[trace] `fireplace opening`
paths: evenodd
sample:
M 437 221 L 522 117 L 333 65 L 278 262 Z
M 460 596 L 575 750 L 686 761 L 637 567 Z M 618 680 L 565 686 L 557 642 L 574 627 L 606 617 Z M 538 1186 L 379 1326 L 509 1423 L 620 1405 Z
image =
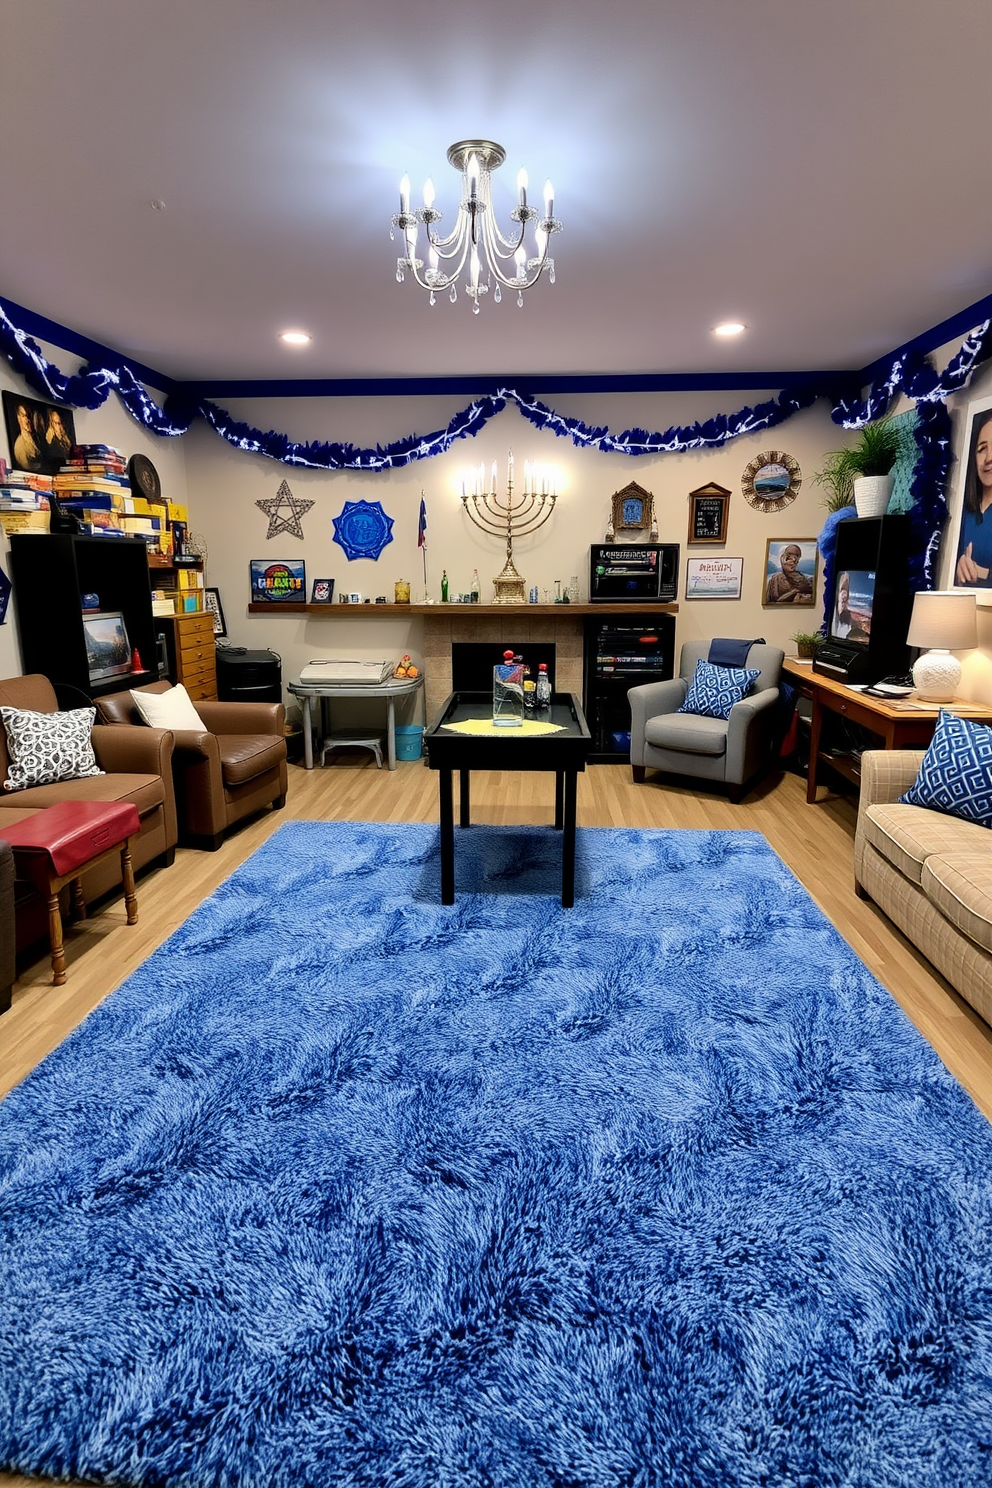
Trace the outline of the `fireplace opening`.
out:
M 509 648 L 522 657 L 532 679 L 536 679 L 540 663 L 547 664 L 551 687 L 555 688 L 555 663 L 556 647 L 554 642 L 516 642 L 510 640 L 488 643 L 452 643 L 452 691 L 491 691 L 493 680 L 493 668 L 503 660 L 503 653 Z

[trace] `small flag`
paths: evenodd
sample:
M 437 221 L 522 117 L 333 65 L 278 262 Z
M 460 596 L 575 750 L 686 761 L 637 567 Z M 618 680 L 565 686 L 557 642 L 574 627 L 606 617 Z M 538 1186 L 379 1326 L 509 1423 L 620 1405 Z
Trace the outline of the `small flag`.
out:
M 427 529 L 428 525 L 426 504 L 422 495 L 419 516 L 418 541 L 418 547 L 427 547 Z

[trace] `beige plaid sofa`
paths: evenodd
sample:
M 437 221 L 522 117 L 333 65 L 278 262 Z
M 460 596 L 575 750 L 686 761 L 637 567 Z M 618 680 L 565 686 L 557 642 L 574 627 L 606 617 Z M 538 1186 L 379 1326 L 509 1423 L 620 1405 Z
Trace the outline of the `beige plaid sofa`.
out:
M 861 791 L 854 853 L 855 887 L 860 896 L 872 899 L 920 951 L 988 1023 L 992 1024 L 992 830 L 929 809 L 898 803 L 898 798 L 914 781 L 924 754 L 922 750 L 866 751 L 862 757 Z

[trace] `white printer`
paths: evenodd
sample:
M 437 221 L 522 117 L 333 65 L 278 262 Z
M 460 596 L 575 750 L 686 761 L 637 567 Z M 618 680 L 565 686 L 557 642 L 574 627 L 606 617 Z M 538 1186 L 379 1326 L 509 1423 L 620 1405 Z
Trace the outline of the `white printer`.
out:
M 391 677 L 395 669 L 395 662 L 388 660 L 365 661 L 350 659 L 316 659 L 309 662 L 300 673 L 300 685 L 379 686 Z

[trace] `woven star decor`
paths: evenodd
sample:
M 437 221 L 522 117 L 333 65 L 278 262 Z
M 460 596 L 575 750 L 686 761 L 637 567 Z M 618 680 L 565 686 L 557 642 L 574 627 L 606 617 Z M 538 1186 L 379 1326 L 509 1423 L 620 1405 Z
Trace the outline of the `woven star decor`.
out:
M 271 539 L 284 533 L 303 539 L 301 519 L 314 505 L 313 501 L 294 497 L 287 481 L 283 479 L 275 497 L 259 500 L 255 503 L 267 516 L 269 520 L 267 539 Z

